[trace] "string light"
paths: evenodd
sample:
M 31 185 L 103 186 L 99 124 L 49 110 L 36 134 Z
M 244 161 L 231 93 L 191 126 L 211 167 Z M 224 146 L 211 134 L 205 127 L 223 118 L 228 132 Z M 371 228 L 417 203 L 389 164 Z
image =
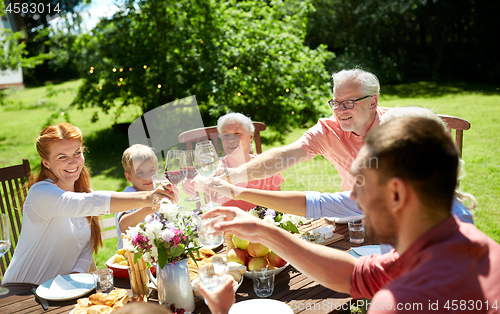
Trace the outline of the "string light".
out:
M 129 71 L 132 71 L 132 68 L 129 68 Z
M 123 82 L 123 78 L 119 78 L 120 83 L 122 80 Z
M 233 70 L 234 68 L 235 72 L 237 70 L 237 66 L 234 66 Z
M 94 71 L 92 70 L 89 71 L 92 75 Z
M 118 70 L 115 68 L 113 68 L 113 72 L 116 72 Z
M 289 91 L 288 87 L 286 90 L 287 94 Z
M 119 86 L 121 86 L 121 83 L 116 84 Z
M 90 70 L 93 71 L 94 69 L 94 67 L 90 67 Z
M 202 40 L 199 42 L 202 44 L 205 42 Z
M 157 88 L 158 87 L 159 90 L 161 88 L 161 84 L 158 84 Z
M 147 69 L 147 65 L 144 65 L 143 68 L 146 69 Z
M 119 71 L 122 72 L 123 72 L 123 68 L 120 68 Z
M 100 85 L 99 90 L 102 90 L 102 86 L 101 87 Z
M 238 91 L 237 96 L 241 96 L 241 93 L 239 92 Z

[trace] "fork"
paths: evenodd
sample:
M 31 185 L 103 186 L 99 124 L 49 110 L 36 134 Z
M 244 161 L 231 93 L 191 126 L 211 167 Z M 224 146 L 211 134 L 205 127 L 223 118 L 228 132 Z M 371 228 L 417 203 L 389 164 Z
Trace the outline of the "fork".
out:
M 37 295 L 36 290 L 35 288 L 32 288 L 31 291 L 35 296 L 36 298 L 39 302 L 45 311 L 46 310 L 47 310 L 49 305 L 47 300 L 42 298 Z

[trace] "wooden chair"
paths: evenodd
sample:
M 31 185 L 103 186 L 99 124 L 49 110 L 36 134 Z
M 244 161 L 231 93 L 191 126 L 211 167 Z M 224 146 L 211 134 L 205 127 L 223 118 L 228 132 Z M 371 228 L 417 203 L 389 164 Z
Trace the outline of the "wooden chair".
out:
M 26 184 L 31 173 L 30 167 L 28 159 L 24 159 L 22 164 L 0 168 L 0 178 L 1 186 L 0 193 L 1 199 L 0 206 L 1 212 L 9 217 L 11 233 L 12 243 L 10 250 L 2 257 L 0 262 L 1 274 L 3 278 L 3 274 L 9 265 L 16 246 L 18 241 L 22 223 L 22 213 L 20 209 L 27 195 L 27 191 Z
M 191 130 L 181 133 L 178 137 L 180 143 L 186 143 L 188 151 L 194 149 L 193 143 L 195 144 L 203 140 L 207 140 L 209 139 L 213 142 L 219 156 L 222 156 L 220 151 L 219 138 L 219 134 L 216 126 L 210 126 L 212 127 L 199 128 Z M 266 130 L 266 125 L 261 122 L 253 122 L 255 128 L 254 135 L 255 147 L 257 154 L 261 154 L 262 152 L 260 132 Z
M 471 125 L 470 122 L 464 119 L 457 117 L 445 115 L 438 115 L 446 124 L 453 137 L 453 130 L 455 130 L 455 143 L 459 153 L 459 156 L 462 157 L 463 135 L 463 130 L 469 130 Z

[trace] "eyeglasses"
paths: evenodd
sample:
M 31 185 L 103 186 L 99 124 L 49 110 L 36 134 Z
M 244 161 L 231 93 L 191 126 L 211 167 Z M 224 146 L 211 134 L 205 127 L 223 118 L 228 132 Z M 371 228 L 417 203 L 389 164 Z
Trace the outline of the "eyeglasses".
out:
M 334 99 L 332 99 L 328 102 L 330 106 L 333 110 L 338 110 L 341 104 L 344 108 L 345 109 L 351 109 L 354 107 L 354 103 L 361 100 L 365 99 L 369 97 L 371 97 L 374 95 L 369 95 L 353 100 L 346 100 L 341 102 L 337 101 L 334 101 Z

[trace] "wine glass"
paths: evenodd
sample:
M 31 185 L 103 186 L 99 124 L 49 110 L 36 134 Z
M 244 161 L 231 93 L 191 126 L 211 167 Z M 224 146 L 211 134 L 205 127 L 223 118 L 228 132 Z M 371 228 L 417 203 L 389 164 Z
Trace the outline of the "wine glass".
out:
M 8 215 L 4 214 L 1 214 L 0 212 L 0 258 L 6 253 L 8 252 L 11 246 L 11 240 Z M 8 294 L 9 290 L 7 288 L 0 286 L 0 295 Z
M 188 150 L 184 153 L 186 153 L 187 174 L 187 179 L 191 180 L 195 179 L 194 178 L 198 173 L 195 166 L 194 165 L 194 161 L 195 157 L 194 150 Z M 202 199 L 198 196 L 194 195 L 187 198 L 183 201 L 190 202 L 197 202 L 201 200 Z
M 219 158 L 216 151 L 214 146 L 211 141 L 207 140 L 196 143 L 195 154 L 194 164 L 199 175 L 203 178 L 207 180 L 211 178 L 216 171 L 219 165 Z M 213 202 L 213 197 L 210 197 L 212 193 L 208 193 L 209 197 L 209 202 L 201 207 L 201 211 L 207 211 L 216 207 L 221 205 L 220 204 Z M 215 200 L 218 198 L 216 196 Z
M 178 184 L 185 178 L 187 174 L 186 157 L 185 152 L 181 150 L 170 150 L 167 152 L 166 163 L 165 174 L 168 179 L 176 188 Z M 177 207 L 181 207 L 178 204 Z

